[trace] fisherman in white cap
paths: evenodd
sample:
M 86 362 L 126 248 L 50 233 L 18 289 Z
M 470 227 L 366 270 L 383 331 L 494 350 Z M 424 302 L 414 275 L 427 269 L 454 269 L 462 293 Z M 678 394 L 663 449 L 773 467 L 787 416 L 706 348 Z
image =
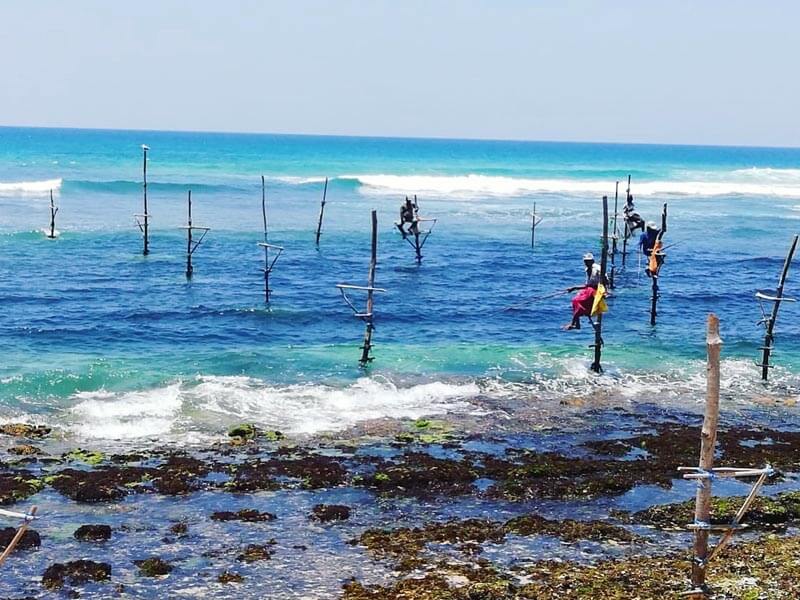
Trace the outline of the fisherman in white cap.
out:
M 594 296 L 601 279 L 601 266 L 595 262 L 592 252 L 587 252 L 583 257 L 587 280 L 585 284 L 567 288 L 567 292 L 579 292 L 572 300 L 573 316 L 571 322 L 564 327 L 565 330 L 581 329 L 580 320 L 580 316 L 586 316 L 590 318 L 590 314 Z

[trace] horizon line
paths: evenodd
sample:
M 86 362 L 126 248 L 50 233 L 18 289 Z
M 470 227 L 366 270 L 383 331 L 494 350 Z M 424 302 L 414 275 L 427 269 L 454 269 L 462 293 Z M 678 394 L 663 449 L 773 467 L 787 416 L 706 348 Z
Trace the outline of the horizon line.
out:
M 415 135 L 399 136 L 373 134 L 367 135 L 294 132 L 247 131 L 225 130 L 128 128 L 24 125 L 0 125 L 0 129 L 28 129 L 142 133 L 182 133 L 191 134 L 271 136 L 331 138 L 394 140 L 481 142 L 549 144 L 617 145 L 622 146 L 661 146 L 715 148 L 737 148 L 791 150 L 800 149 L 800 143 L 796 146 L 774 146 L 754 144 L 724 144 L 712 143 L 660 142 L 600 141 L 565 139 L 558 140 L 552 139 L 473 137 L 431 136 L 419 136 Z

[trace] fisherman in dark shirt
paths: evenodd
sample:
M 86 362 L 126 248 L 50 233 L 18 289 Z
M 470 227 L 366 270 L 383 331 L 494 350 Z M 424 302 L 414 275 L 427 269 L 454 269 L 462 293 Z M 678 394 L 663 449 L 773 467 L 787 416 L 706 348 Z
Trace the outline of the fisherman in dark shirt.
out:
M 409 233 L 414 234 L 418 231 L 417 226 L 417 221 L 414 210 L 414 206 L 410 199 L 406 197 L 405 202 L 401 205 L 400 214 L 400 221 L 397 225 L 404 239 Z M 407 222 L 409 225 L 407 230 L 403 227 Z
M 633 234 L 637 229 L 641 229 L 644 233 L 645 227 L 645 221 L 635 210 L 633 199 L 633 196 L 629 194 L 626 201 L 626 204 L 623 210 L 623 215 L 628 227 L 629 234 Z

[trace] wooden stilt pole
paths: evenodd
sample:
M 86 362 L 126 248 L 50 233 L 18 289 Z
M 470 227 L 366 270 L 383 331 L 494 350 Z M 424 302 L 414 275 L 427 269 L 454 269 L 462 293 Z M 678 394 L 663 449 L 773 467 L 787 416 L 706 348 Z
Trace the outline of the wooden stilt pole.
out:
M 609 252 L 608 235 L 608 201 L 607 196 L 603 196 L 602 200 L 603 210 L 603 233 L 602 242 L 600 283 L 604 285 L 606 278 L 607 261 Z M 602 324 L 603 316 L 600 312 L 596 317 L 596 321 L 594 322 L 595 338 L 593 346 L 594 350 L 594 359 L 590 369 L 597 373 L 602 372 L 601 361 L 601 356 L 603 343 L 602 334 Z
M 615 281 L 616 269 L 615 258 L 617 251 L 618 229 L 617 223 L 618 211 L 618 195 L 619 181 L 616 181 L 614 207 L 613 226 L 611 256 L 611 268 L 609 280 L 609 285 L 610 289 L 615 289 Z
M 534 249 L 535 245 L 535 239 L 536 217 L 536 203 L 534 203 L 533 208 L 532 216 L 531 231 L 531 248 Z
M 368 277 L 368 285 L 365 318 L 366 324 L 361 358 L 360 363 L 362 367 L 366 366 L 374 359 L 370 355 L 372 344 L 372 335 L 374 327 L 374 287 L 377 258 L 377 211 L 372 209 L 371 216 L 372 233 L 371 238 L 371 256 Z
M 147 186 L 147 154 L 149 150 L 148 146 L 142 144 L 143 156 L 143 207 L 142 222 L 140 226 L 143 234 L 143 255 L 146 256 L 150 253 L 149 246 L 149 216 L 148 209 Z
M 622 263 L 623 270 L 626 266 L 627 250 L 627 243 L 631 233 L 629 229 L 628 222 L 626 218 L 625 223 L 623 240 Z M 630 197 L 630 193 L 631 175 L 629 174 L 628 176 L 626 194 L 626 208 Z
M 186 275 L 187 279 L 192 277 L 193 273 L 192 257 L 193 251 L 192 249 L 193 245 L 193 240 L 192 235 L 193 231 L 192 218 L 192 210 L 191 189 L 188 192 L 188 216 L 187 237 L 187 252 Z
M 710 520 L 711 494 L 712 481 L 711 474 L 713 465 L 719 413 L 720 375 L 720 358 L 722 342 L 719 332 L 719 320 L 715 314 L 709 314 L 707 324 L 707 387 L 705 413 L 702 427 L 699 472 L 707 475 L 698 479 L 698 490 L 696 496 L 695 525 L 708 525 Z M 694 550 L 694 558 L 692 564 L 691 582 L 695 598 L 706 596 L 705 578 L 707 569 L 709 528 L 698 527 L 695 531 Z
M 0 556 L 0 566 L 2 565 L 15 548 L 23 536 L 29 525 L 30 520 L 26 518 L 17 530 L 14 536 Z M 34 518 L 37 511 L 37 506 L 32 506 L 28 514 L 30 518 Z
M 56 239 L 55 224 L 55 218 L 57 213 L 59 209 L 54 205 L 53 192 L 51 188 L 50 193 L 50 227 L 49 234 L 46 236 L 51 239 Z
M 414 235 L 414 244 L 417 264 L 421 264 L 422 260 L 421 249 L 419 223 L 419 208 L 416 193 L 414 196 L 414 212 L 415 216 Z
M 319 246 L 322 226 L 323 222 L 324 210 L 326 202 L 326 198 L 328 183 L 328 179 L 326 176 L 325 180 L 322 200 L 321 202 L 317 228 L 316 232 L 315 243 L 318 249 Z
M 788 253 L 785 260 L 774 299 L 771 313 L 765 322 L 766 331 L 764 341 L 762 348 L 762 359 L 761 366 L 762 370 L 761 379 L 767 382 L 770 368 L 769 362 L 772 351 L 774 347 L 774 327 L 777 319 L 778 313 L 783 297 L 784 286 L 792 259 L 798 242 L 798 236 L 795 235 Z
M 659 260 L 657 257 L 657 268 L 655 272 L 651 272 L 652 286 L 651 299 L 650 322 L 651 326 L 656 325 L 657 315 L 657 303 L 660 296 L 659 280 L 660 270 L 663 260 L 663 256 Z M 667 230 L 667 204 L 663 204 L 661 229 L 658 235 L 658 242 L 652 252 L 663 252 L 661 249 L 661 242 Z
M 270 287 L 269 278 L 272 270 L 279 257 L 282 253 L 284 249 L 283 247 L 270 244 L 268 240 L 268 224 L 266 202 L 265 176 L 261 175 L 262 189 L 262 207 L 263 229 L 263 237 L 264 241 L 258 244 L 264 249 L 264 269 L 263 267 L 264 280 L 265 302 L 270 303 L 270 296 L 272 291 Z M 270 260 L 270 249 L 276 250 L 276 254 Z

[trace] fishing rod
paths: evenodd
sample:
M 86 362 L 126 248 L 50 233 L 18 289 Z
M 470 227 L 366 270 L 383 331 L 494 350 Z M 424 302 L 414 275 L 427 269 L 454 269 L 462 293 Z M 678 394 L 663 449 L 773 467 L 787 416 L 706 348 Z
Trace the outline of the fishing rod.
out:
M 531 302 L 539 301 L 553 298 L 564 295 L 570 293 L 569 289 L 556 291 L 548 294 L 534 296 L 527 299 L 522 302 L 512 305 L 506 307 L 500 310 L 504 312 L 520 308 Z

